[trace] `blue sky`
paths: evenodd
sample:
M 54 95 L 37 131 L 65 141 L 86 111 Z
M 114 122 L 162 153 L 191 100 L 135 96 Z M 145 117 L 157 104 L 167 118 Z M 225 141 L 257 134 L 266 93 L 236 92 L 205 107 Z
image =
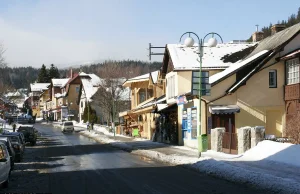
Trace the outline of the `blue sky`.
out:
M 275 23 L 279 20 L 285 19 L 293 13 L 297 13 L 300 2 L 295 0 L 284 1 L 280 0 L 253 0 L 249 1 L 233 0 L 218 0 L 212 1 L 202 0 L 105 0 L 16 0 L 0 0 L 0 41 L 7 50 L 5 54 L 6 60 L 10 66 L 28 66 L 39 67 L 43 64 L 47 65 L 54 63 L 62 67 L 80 63 L 110 59 L 129 59 L 148 60 L 146 48 L 150 42 L 156 46 L 163 46 L 168 43 L 177 43 L 181 35 L 187 31 L 194 31 L 201 37 L 212 31 L 220 34 L 225 42 L 232 40 L 247 39 L 255 30 L 255 25 L 260 24 L 260 28 L 271 23 Z M 152 59 L 160 62 L 163 57 L 157 56 Z

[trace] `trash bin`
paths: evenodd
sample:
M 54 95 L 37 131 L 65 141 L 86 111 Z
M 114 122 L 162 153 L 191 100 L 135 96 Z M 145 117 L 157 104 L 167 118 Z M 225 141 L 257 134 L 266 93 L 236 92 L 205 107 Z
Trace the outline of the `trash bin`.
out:
M 199 145 L 199 151 L 204 152 L 206 152 L 208 149 L 208 141 L 207 134 L 203 134 L 197 138 L 199 138 L 198 145 L 199 143 L 198 147 Z

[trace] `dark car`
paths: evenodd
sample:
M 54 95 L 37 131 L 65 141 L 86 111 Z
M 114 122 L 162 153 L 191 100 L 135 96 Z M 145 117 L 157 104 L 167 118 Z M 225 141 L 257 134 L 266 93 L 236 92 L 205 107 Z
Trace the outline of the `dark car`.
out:
M 18 128 L 17 132 L 21 133 L 23 134 L 25 138 L 25 142 L 30 142 L 31 145 L 35 145 L 37 140 L 37 130 L 32 126 L 34 125 L 22 125 Z
M 4 143 L 6 146 L 10 156 L 11 167 L 12 171 L 14 169 L 15 157 L 15 152 L 11 143 L 10 139 L 7 137 L 0 137 L 0 141 Z
M 12 145 L 15 152 L 15 161 L 21 162 L 20 161 L 22 160 L 24 153 L 24 147 L 25 147 L 21 140 L 19 135 L 15 135 L 11 133 L 9 134 L 1 134 L 0 137 L 8 137 L 10 140 Z
M 21 143 L 24 147 L 25 150 L 26 141 L 25 140 L 24 134 L 19 132 L 5 132 L 2 134 L 13 135 L 18 136 L 20 138 L 21 142 Z

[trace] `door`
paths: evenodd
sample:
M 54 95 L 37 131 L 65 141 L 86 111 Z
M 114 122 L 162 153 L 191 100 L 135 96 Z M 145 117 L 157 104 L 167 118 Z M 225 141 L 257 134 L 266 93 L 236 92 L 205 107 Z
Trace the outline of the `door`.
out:
M 224 127 L 226 131 L 224 132 L 228 132 L 235 133 L 235 115 L 233 114 L 213 114 L 212 117 L 212 127 L 215 128 L 220 127 Z

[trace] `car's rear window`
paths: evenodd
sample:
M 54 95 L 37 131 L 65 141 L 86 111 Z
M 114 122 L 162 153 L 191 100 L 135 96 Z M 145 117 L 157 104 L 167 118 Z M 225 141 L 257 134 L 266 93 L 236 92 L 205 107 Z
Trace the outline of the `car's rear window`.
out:
M 16 136 L 10 136 L 10 138 L 12 142 L 16 142 L 20 143 L 20 139 Z
M 73 126 L 73 122 L 66 122 L 65 121 L 64 126 Z
M 33 132 L 33 128 L 29 127 L 20 127 L 18 130 L 18 131 L 23 132 Z

